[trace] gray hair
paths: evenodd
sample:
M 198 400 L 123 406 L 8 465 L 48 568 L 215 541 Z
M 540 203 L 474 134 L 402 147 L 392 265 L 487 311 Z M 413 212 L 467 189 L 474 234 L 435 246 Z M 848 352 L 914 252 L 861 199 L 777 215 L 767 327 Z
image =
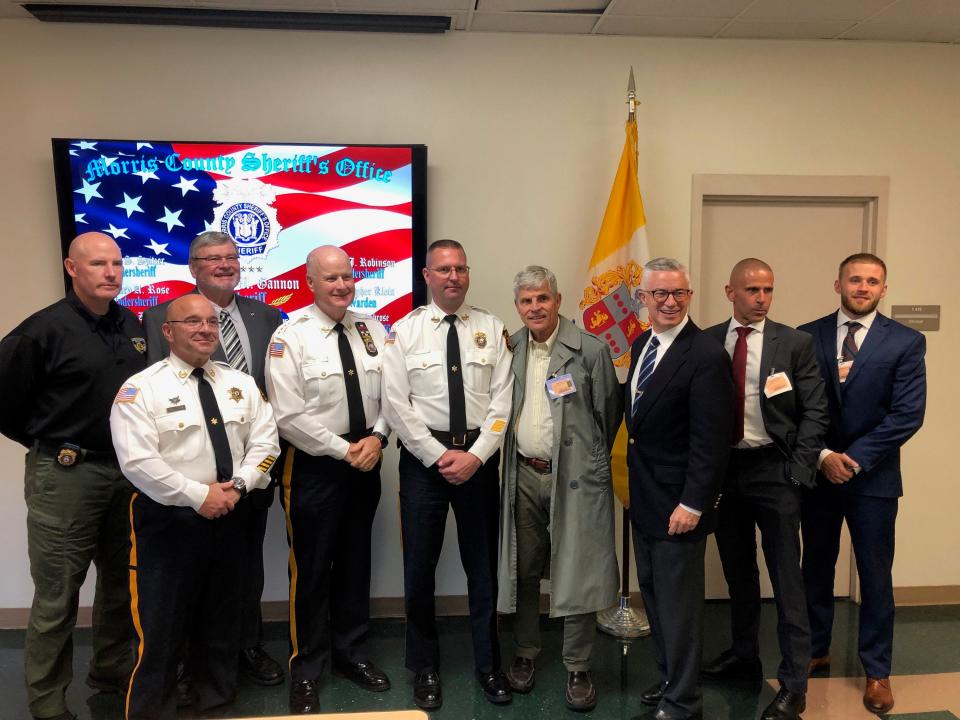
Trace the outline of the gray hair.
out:
M 689 285 L 690 279 L 689 273 L 686 267 L 676 259 L 667 257 L 657 257 L 645 263 L 643 277 L 645 278 L 647 272 L 664 271 L 669 271 L 682 272 Z M 643 285 L 643 279 L 640 284 Z
M 558 287 L 555 274 L 547 268 L 536 265 L 530 265 L 518 272 L 513 281 L 513 292 L 516 301 L 521 290 L 528 289 L 535 289 L 540 287 L 546 282 L 549 286 L 551 292 L 554 296 L 558 294 Z
M 189 247 L 188 254 L 191 261 L 196 257 L 196 253 L 206 247 L 221 245 L 229 243 L 236 249 L 236 244 L 232 237 L 226 233 L 214 231 L 207 231 L 197 235 L 191 242 Z

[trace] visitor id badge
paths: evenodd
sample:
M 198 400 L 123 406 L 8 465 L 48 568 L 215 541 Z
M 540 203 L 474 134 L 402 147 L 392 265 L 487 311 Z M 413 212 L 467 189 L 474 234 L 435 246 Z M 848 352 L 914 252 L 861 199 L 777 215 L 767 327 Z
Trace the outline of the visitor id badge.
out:
M 771 398 L 790 391 L 793 389 L 789 378 L 785 372 L 781 371 L 770 374 L 765 382 L 764 393 L 767 398 Z
M 564 397 L 572 394 L 576 392 L 576 388 L 571 374 L 568 373 L 557 377 L 546 378 L 546 387 L 549 397 L 553 399 Z
M 851 370 L 853 365 L 853 360 L 847 361 L 838 361 L 838 378 L 840 383 L 844 383 L 846 380 L 848 375 Z

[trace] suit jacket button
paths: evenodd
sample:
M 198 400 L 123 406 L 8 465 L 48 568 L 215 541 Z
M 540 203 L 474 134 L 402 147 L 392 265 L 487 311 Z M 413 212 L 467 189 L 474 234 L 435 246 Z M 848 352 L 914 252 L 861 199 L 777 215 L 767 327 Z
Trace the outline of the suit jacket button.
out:
M 569 438 L 568 438 L 564 440 L 564 446 L 568 447 L 572 445 L 573 441 Z
M 629 442 L 630 446 L 631 445 L 635 444 L 635 442 L 634 438 L 629 438 L 628 442 Z
M 570 485 L 569 485 L 571 489 L 578 489 L 579 485 L 577 481 L 573 480 L 572 482 L 571 480 Z

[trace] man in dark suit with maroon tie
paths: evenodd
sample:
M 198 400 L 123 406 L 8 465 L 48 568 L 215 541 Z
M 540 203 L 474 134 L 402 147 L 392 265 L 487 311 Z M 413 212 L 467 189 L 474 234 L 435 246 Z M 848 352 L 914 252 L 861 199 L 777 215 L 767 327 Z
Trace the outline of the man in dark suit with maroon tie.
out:
M 702 698 L 699 679 L 702 648 L 705 543 L 714 525 L 715 508 L 733 436 L 734 392 L 729 357 L 720 343 L 700 331 L 686 315 L 691 293 L 687 271 L 677 260 L 658 258 L 645 264 L 639 295 L 649 314 L 650 329 L 638 338 L 631 349 L 633 362 L 627 382 L 628 458 L 631 520 L 633 525 L 639 583 L 654 638 L 660 682 L 642 694 L 642 702 L 658 707 L 640 717 L 646 720 L 685 720 L 702 718 Z
M 810 653 L 810 636 L 800 564 L 800 521 L 802 489 L 815 485 L 815 465 L 828 420 L 824 383 L 815 357 L 813 340 L 809 335 L 773 321 L 767 315 L 774 295 L 774 274 L 768 263 L 749 257 L 735 264 L 725 291 L 733 309 L 733 318 L 704 331 L 723 344 L 732 357 L 734 381 L 738 394 L 736 435 L 719 510 L 716 540 L 731 599 L 731 646 L 703 668 L 704 675 L 717 679 L 760 679 L 762 670 L 759 655 L 759 622 L 761 598 L 755 529 L 760 529 L 764 555 L 777 607 L 777 629 L 781 658 L 777 674 L 781 690 L 761 714 L 761 720 L 797 720 L 804 709 Z
M 864 706 L 878 715 L 890 711 L 894 701 L 889 679 L 891 669 L 894 613 L 892 575 L 896 515 L 903 490 L 900 463 L 900 448 L 922 425 L 926 401 L 925 336 L 877 312 L 877 305 L 886 292 L 886 266 L 880 258 L 866 252 L 847 257 L 841 264 L 835 288 L 842 302 L 839 311 L 797 328 L 814 336 L 818 361 L 827 389 L 830 423 L 818 461 L 817 487 L 806 495 L 802 508 L 803 570 L 812 640 L 811 673 L 828 668 L 834 605 L 833 588 L 842 522 L 847 521 L 862 589 L 859 619 L 859 656 L 866 675 Z

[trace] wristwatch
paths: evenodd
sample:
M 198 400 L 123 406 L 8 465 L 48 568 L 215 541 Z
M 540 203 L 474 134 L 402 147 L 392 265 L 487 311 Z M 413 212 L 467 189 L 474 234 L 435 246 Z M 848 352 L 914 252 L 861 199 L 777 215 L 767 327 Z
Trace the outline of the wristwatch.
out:
M 375 431 L 371 433 L 371 436 L 376 438 L 380 441 L 381 449 L 385 448 L 388 444 L 388 438 L 382 433 Z
M 238 492 L 241 498 L 247 497 L 247 490 L 245 480 L 238 476 L 232 477 L 233 488 Z

